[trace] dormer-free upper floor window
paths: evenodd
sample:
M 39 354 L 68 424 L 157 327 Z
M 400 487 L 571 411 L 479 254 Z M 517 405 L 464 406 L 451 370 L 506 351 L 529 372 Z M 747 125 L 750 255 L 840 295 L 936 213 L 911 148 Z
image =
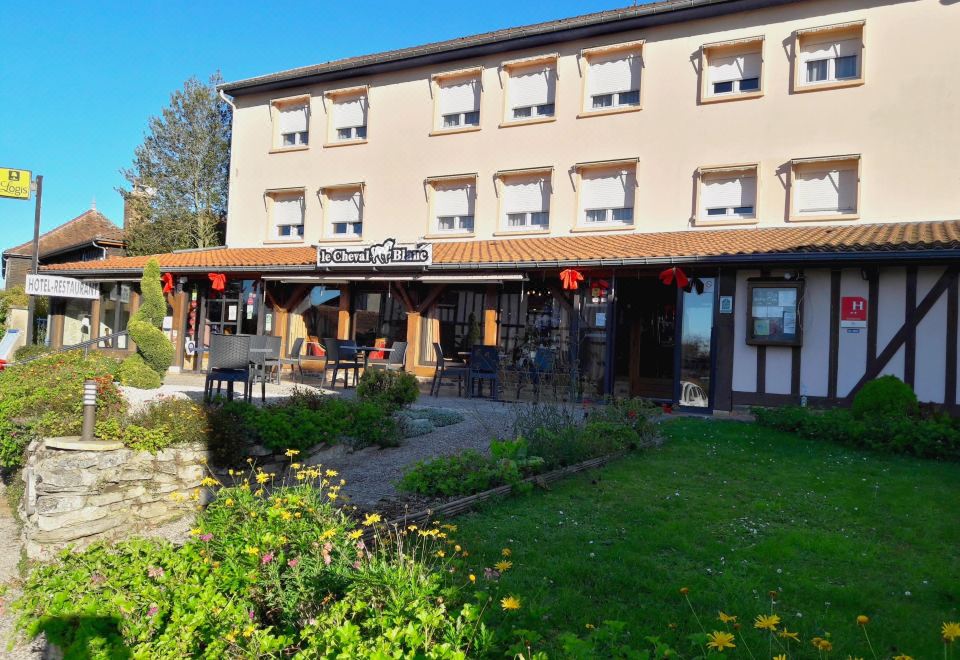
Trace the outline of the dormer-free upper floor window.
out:
M 738 166 L 703 168 L 698 171 L 699 184 L 698 195 L 698 209 L 694 224 L 736 224 L 755 221 L 757 217 L 757 179 L 758 165 L 752 164 Z
M 467 129 L 473 127 L 479 127 L 480 119 L 481 82 L 479 70 L 458 74 L 451 74 L 435 77 L 438 119 L 435 128 L 439 130 L 446 130 Z
M 298 190 L 272 191 L 267 194 L 271 233 L 270 239 L 277 241 L 302 241 L 304 234 L 304 206 L 305 198 L 303 189 Z
M 505 123 L 552 120 L 555 115 L 556 83 L 556 67 L 557 57 L 553 56 L 517 61 L 503 64 L 507 74 L 506 94 L 507 98 Z
M 432 193 L 431 197 L 432 215 L 431 232 L 439 234 L 469 234 L 474 232 L 474 215 L 476 192 L 476 177 L 452 179 L 437 179 L 430 182 Z
M 550 216 L 550 203 L 552 190 L 550 169 L 539 169 L 498 173 L 501 216 L 501 230 L 511 232 L 534 231 L 543 231 L 548 229 Z
M 862 22 L 801 31 L 797 33 L 795 41 L 797 49 L 795 76 L 795 91 L 809 91 L 861 84 L 863 80 L 863 65 L 864 47 Z
M 791 162 L 791 220 L 812 220 L 854 218 L 858 217 L 859 208 L 860 160 L 858 155 L 818 158 L 798 159 Z
M 763 86 L 762 81 L 764 37 L 759 36 L 730 41 L 706 44 L 701 49 L 700 72 L 700 103 L 708 103 L 753 98 L 762 95 Z
M 340 90 L 327 93 L 330 128 L 329 142 L 333 144 L 365 141 L 367 137 L 368 99 L 366 88 L 357 88 L 348 90 Z
M 586 79 L 583 109 L 585 113 L 611 111 L 619 109 L 639 109 L 641 99 L 642 41 L 633 43 L 588 49 L 581 52 L 586 65 Z
M 634 224 L 634 213 L 636 182 L 636 164 L 634 160 L 626 163 L 607 163 L 587 164 L 578 166 L 580 189 L 580 210 L 578 224 L 581 228 L 612 226 L 628 226 Z
M 363 214 L 363 193 L 362 186 L 357 184 L 328 187 L 321 191 L 324 197 L 326 223 L 328 236 L 332 238 L 358 238 L 362 236 Z
M 276 100 L 271 103 L 271 108 L 274 125 L 274 136 L 273 145 L 275 149 L 305 148 L 309 143 L 309 96 Z

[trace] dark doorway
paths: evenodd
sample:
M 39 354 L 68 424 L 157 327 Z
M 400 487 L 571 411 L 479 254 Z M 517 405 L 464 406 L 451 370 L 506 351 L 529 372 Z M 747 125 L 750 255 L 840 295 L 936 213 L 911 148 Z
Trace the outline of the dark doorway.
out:
M 617 277 L 615 350 L 614 355 L 614 395 L 620 397 L 627 396 L 672 401 L 674 397 L 677 289 L 672 286 L 665 286 L 653 274 L 636 277 Z

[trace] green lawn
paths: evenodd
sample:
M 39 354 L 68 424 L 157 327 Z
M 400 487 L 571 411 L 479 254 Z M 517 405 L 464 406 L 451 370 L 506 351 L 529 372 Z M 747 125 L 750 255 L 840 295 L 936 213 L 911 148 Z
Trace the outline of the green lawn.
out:
M 722 629 L 716 611 L 736 614 L 749 628 L 755 614 L 769 612 L 769 590 L 780 592 L 776 610 L 790 630 L 800 630 L 805 656 L 817 656 L 807 639 L 830 631 L 834 657 L 872 657 L 854 620 L 859 613 L 872 617 L 868 629 L 880 658 L 902 651 L 916 658 L 944 657 L 939 635 L 941 621 L 960 619 L 960 465 L 852 451 L 743 423 L 700 419 L 675 419 L 665 424 L 666 445 L 532 493 L 502 500 L 457 520 L 459 540 L 487 567 L 497 561 L 502 547 L 512 548 L 514 568 L 501 577 L 502 589 L 521 597 L 522 610 L 495 616 L 544 635 L 549 645 L 564 631 L 583 633 L 587 624 L 620 619 L 639 638 L 655 634 L 686 652 L 688 634 L 699 630 L 678 590 L 685 585 L 706 629 Z M 758 660 L 769 656 L 758 630 L 746 636 Z

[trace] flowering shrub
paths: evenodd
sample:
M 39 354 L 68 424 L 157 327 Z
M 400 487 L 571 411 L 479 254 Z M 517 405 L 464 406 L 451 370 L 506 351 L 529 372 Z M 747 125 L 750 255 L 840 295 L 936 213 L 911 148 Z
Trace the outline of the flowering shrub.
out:
M 126 405 L 112 379 L 119 364 L 116 360 L 94 352 L 85 357 L 82 351 L 69 351 L 50 355 L 21 365 L 13 365 L 0 372 L 0 468 L 15 468 L 22 464 L 24 449 L 31 439 L 44 436 L 79 435 L 82 421 L 82 402 L 83 384 L 86 379 L 95 379 L 98 383 L 98 397 L 97 416 L 99 421 L 120 416 Z
M 283 485 L 275 475 L 255 471 L 239 486 L 224 487 L 201 517 L 188 542 L 178 547 L 161 541 L 133 540 L 111 546 L 97 545 L 80 554 L 63 553 L 57 563 L 39 567 L 29 577 L 17 606 L 21 614 L 20 624 L 31 634 L 43 632 L 70 657 L 394 657 L 461 658 L 485 655 L 493 639 L 481 620 L 482 609 L 465 597 L 473 580 L 459 576 L 464 554 L 442 527 L 387 529 L 375 513 L 358 525 L 333 506 L 342 485 L 334 471 L 292 463 L 293 483 Z
M 145 407 L 124 419 L 113 417 L 97 423 L 95 432 L 98 439 L 120 441 L 134 449 L 155 452 L 177 443 L 202 442 L 206 440 L 208 432 L 208 421 L 206 408 L 188 400 L 173 398 L 161 398 L 146 405 Z
M 400 371 L 395 371 L 383 369 L 366 369 L 357 386 L 356 392 L 359 400 L 375 404 L 393 410 L 398 410 L 415 402 L 419 396 L 416 377 L 412 374 Z

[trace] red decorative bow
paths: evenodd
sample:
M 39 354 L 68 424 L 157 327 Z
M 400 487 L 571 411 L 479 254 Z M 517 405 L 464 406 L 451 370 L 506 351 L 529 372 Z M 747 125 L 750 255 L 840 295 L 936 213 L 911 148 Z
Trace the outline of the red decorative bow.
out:
M 211 282 L 211 287 L 214 291 L 223 292 L 225 289 L 226 279 L 226 275 L 222 273 L 208 273 L 208 277 L 210 278 Z
M 609 282 L 603 279 L 599 279 L 594 282 L 594 286 L 600 289 L 604 290 L 608 290 L 610 287 Z
M 679 288 L 686 288 L 689 282 L 689 280 L 683 270 L 677 267 L 673 267 L 664 270 L 659 274 L 659 278 L 664 285 L 670 286 L 676 279 L 676 283 Z
M 583 281 L 584 277 L 579 271 L 572 269 L 567 269 L 560 272 L 560 276 L 563 288 L 566 290 L 577 290 L 579 287 L 579 282 Z
M 174 282 L 172 273 L 163 273 L 161 276 L 161 281 L 163 285 L 163 290 L 161 291 L 165 294 L 170 293 L 174 291 Z

